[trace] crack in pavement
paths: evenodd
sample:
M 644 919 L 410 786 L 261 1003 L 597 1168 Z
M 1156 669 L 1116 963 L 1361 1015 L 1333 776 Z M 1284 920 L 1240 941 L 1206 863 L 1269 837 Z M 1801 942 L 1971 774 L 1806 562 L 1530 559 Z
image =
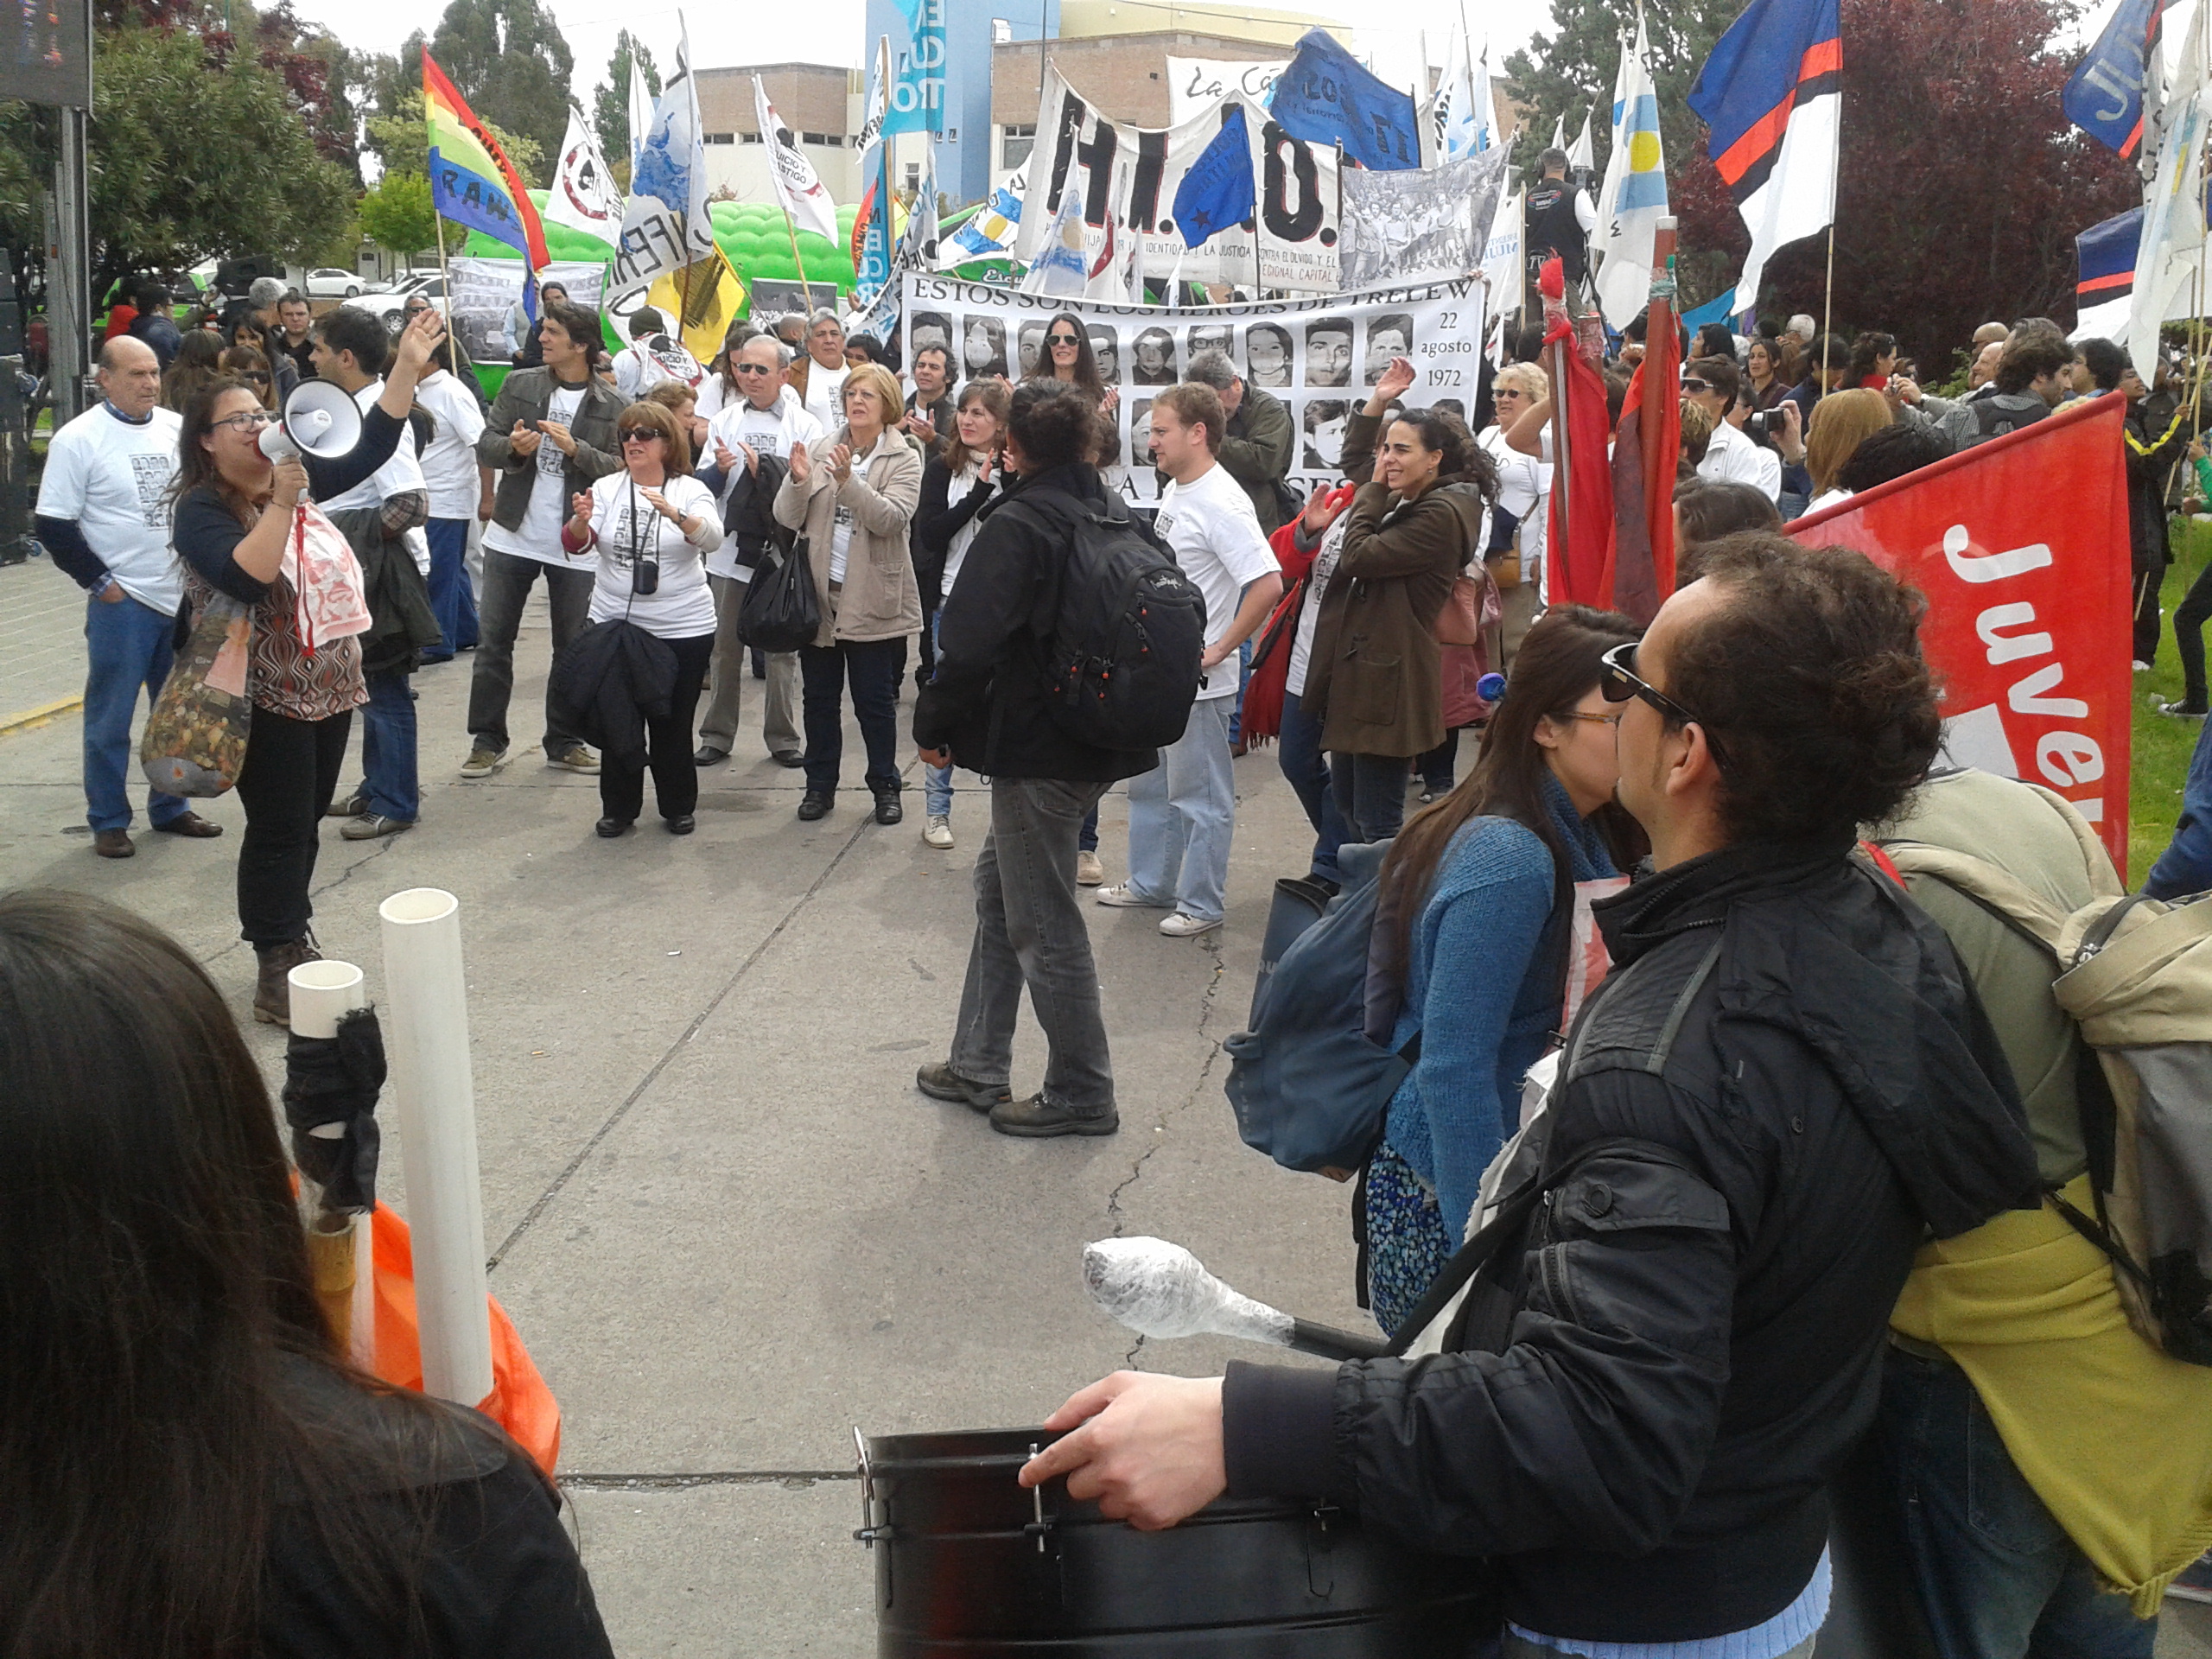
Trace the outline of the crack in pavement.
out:
M 563 1491 L 679 1491 L 717 1486 L 778 1484 L 808 1487 L 817 1482 L 857 1481 L 858 1468 L 704 1471 L 693 1473 L 561 1473 L 556 1479 Z
M 520 1218 L 487 1259 L 486 1272 L 493 1271 L 557 1197 L 604 1140 L 627 1115 L 669 1065 L 693 1039 L 734 988 L 817 895 L 874 820 L 872 813 L 858 818 L 843 843 L 815 879 L 656 1060 L 626 1097 L 594 1133 Z
M 1221 1039 L 1208 1037 L 1208 1027 L 1212 1019 L 1226 969 L 1217 931 L 1203 945 L 1212 958 L 1212 971 L 1199 1001 L 1196 1033 L 1209 1045 L 1192 1084 L 1179 1103 L 1162 1109 L 1153 1127 L 1155 1132 L 1147 1150 L 1135 1160 L 1128 1176 L 1117 1184 L 1108 1195 L 1106 1211 L 1112 1222 L 1111 1237 L 1123 1237 L 1127 1219 L 1122 1207 L 1122 1198 L 1141 1179 L 1147 1163 L 1166 1144 L 1165 1131 L 1171 1118 L 1178 1116 L 1195 1104 L 1224 1049 Z M 1124 1357 L 1125 1368 L 1135 1370 L 1147 1338 L 1141 1333 Z

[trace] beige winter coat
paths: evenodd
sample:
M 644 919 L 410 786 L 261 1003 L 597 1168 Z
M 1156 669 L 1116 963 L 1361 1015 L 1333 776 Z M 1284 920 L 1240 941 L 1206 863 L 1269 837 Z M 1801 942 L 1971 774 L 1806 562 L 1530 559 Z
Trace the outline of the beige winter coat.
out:
M 848 480 L 839 486 L 827 461 L 832 448 L 851 440 L 849 429 L 840 428 L 809 449 L 810 477 L 802 484 L 795 474 L 787 474 L 773 501 L 776 519 L 808 537 L 811 566 L 823 621 L 814 644 L 826 647 L 840 641 L 866 642 L 918 634 L 922 620 L 918 589 L 909 552 L 909 527 L 918 503 L 923 468 L 914 449 L 896 429 L 887 429 L 866 458 L 856 458 Z M 836 512 L 841 505 L 851 513 L 852 528 L 842 588 L 834 597 L 829 588 Z

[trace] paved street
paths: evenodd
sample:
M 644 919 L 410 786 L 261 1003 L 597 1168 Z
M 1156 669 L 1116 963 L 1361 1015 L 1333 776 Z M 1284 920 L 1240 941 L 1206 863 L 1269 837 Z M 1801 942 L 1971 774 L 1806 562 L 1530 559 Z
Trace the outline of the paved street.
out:
M 912 767 L 906 825 L 866 822 L 855 731 L 837 811 L 817 825 L 795 821 L 799 778 L 765 760 L 752 696 L 734 764 L 707 772 L 696 836 L 595 839 L 596 786 L 525 759 L 485 782 L 459 780 L 468 658 L 418 676 L 426 803 L 418 830 L 378 843 L 323 837 L 315 922 L 326 954 L 359 961 L 382 995 L 376 905 L 406 887 L 442 886 L 462 901 L 491 1281 L 564 1408 L 563 1478 L 617 1652 L 737 1659 L 873 1653 L 872 1560 L 849 1536 L 858 1512 L 850 1433 L 1032 1425 L 1075 1387 L 1123 1363 L 1210 1374 L 1231 1351 L 1219 1342 L 1147 1345 L 1090 1311 L 1078 1281 L 1080 1245 L 1103 1235 L 1153 1233 L 1185 1242 L 1230 1283 L 1315 1318 L 1357 1329 L 1344 1188 L 1281 1171 L 1239 1145 L 1221 1088 L 1221 1040 L 1242 1023 L 1273 877 L 1302 871 L 1306 826 L 1268 750 L 1236 763 L 1242 799 L 1227 930 L 1204 943 L 1160 938 L 1154 912 L 1092 910 L 1123 1123 L 1115 1139 L 1020 1142 L 912 1090 L 914 1066 L 944 1053 L 971 929 L 968 877 L 986 803 L 962 794 L 951 855 L 925 849 Z M 97 861 L 84 830 L 76 715 L 0 736 L 0 880 L 101 893 L 156 918 L 189 944 L 247 1020 L 254 959 L 237 938 L 232 878 L 241 815 L 234 798 L 206 805 L 229 834 L 213 843 L 141 834 L 135 860 Z M 0 715 L 82 690 L 73 588 L 41 563 L 0 571 Z M 514 727 L 520 745 L 533 738 L 548 647 L 542 603 L 526 625 Z M 386 1098 L 383 1195 L 406 1209 L 396 1115 Z M 1109 879 L 1122 875 L 1126 812 L 1117 793 L 1103 814 Z M 1014 1084 L 1036 1087 L 1042 1042 L 1026 1018 Z M 282 1033 L 245 1025 L 273 1082 L 282 1071 Z M 2204 1649 L 2170 1618 L 2161 1659 L 2195 1659 Z

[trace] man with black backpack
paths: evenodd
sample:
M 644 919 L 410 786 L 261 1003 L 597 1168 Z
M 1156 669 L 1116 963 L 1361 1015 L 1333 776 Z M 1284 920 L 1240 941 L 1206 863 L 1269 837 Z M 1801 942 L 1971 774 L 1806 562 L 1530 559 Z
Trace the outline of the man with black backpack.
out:
M 1124 553 L 1149 554 L 1155 580 L 1173 569 L 1112 500 L 1091 461 L 1096 426 L 1094 406 L 1052 383 L 1024 383 L 1013 395 L 1004 457 L 1013 486 L 978 514 L 982 525 L 940 613 L 936 674 L 920 690 L 912 728 L 925 765 L 959 765 L 990 777 L 993 823 L 976 861 L 976 927 L 950 1058 L 918 1071 L 922 1092 L 988 1113 L 993 1128 L 1013 1136 L 1110 1135 L 1119 1128 L 1098 982 L 1076 888 L 1077 834 L 1109 785 L 1157 766 L 1156 735 L 1141 727 L 1147 711 L 1132 710 L 1127 739 L 1085 721 L 1070 709 L 1063 670 L 1099 652 L 1064 645 L 1090 594 L 1079 590 L 1086 531 L 1103 523 L 1138 543 Z M 1024 984 L 1051 1050 L 1041 1090 L 1017 1103 L 1009 1091 L 1013 1039 Z M 1196 685 L 1195 650 L 1190 651 L 1184 710 Z
M 1649 832 L 1654 872 L 1595 906 L 1613 965 L 1569 1031 L 1548 1109 L 1530 1127 L 1530 1173 L 1497 1191 L 1496 1209 L 1408 1319 L 1401 1349 L 1325 1371 L 1233 1363 L 1224 1379 L 1117 1373 L 1070 1398 L 1045 1425 L 1065 1434 L 1020 1471 L 1025 1485 L 1065 1474 L 1068 1495 L 1147 1528 L 1174 1524 L 1223 1493 L 1333 1503 L 1417 1548 L 1487 1560 L 1503 1605 L 1503 1659 L 1630 1649 L 1643 1659 L 1808 1659 L 1830 1602 L 1828 1483 L 1875 1419 L 1891 1311 L 1928 1235 L 1949 1239 L 2037 1198 L 2036 1162 L 2004 1057 L 1941 930 L 1853 850 L 1859 824 L 1887 817 L 1923 775 L 1940 741 L 1936 686 L 1918 651 L 1919 599 L 1858 553 L 1746 532 L 1711 549 L 1702 579 L 1670 597 L 1640 643 L 1605 652 L 1604 690 L 1617 709 L 1620 801 Z

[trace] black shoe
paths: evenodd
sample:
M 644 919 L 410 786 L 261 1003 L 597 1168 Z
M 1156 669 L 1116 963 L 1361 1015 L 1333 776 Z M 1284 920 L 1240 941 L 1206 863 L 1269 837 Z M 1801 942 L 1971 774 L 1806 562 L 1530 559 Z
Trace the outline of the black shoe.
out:
M 1006 1085 L 991 1085 L 972 1081 L 954 1071 L 949 1063 L 932 1063 L 918 1069 L 915 1083 L 921 1092 L 934 1099 L 963 1103 L 979 1113 L 988 1113 L 997 1106 L 1010 1101 L 1010 1090 Z
M 664 819 L 669 834 L 678 836 L 687 836 L 692 834 L 696 827 L 694 815 L 685 814 Z
M 1118 1131 L 1118 1113 L 1110 1106 L 1100 1113 L 1084 1115 L 1047 1099 L 1041 1092 L 1018 1102 L 1007 1101 L 992 1108 L 989 1114 L 992 1128 L 1004 1135 L 1027 1138 L 1046 1138 L 1071 1135 L 1090 1136 L 1111 1135 Z
M 2163 715 L 2177 718 L 2207 718 L 2208 707 L 2185 700 L 2160 703 L 2158 711 Z
M 834 805 L 834 792 L 809 790 L 804 795 L 796 814 L 802 822 L 814 822 L 826 817 Z
M 772 752 L 771 758 L 777 764 L 785 768 L 795 769 L 802 767 L 804 764 L 804 755 L 801 752 L 786 750 Z
M 903 814 L 899 787 L 895 786 L 878 789 L 874 791 L 874 818 L 879 824 L 895 825 L 902 821 Z
M 703 768 L 724 762 L 728 759 L 728 752 L 703 746 L 697 750 L 693 757 L 695 766 Z
M 611 817 L 604 817 L 596 821 L 596 834 L 602 838 L 616 838 L 626 833 L 633 821 Z

